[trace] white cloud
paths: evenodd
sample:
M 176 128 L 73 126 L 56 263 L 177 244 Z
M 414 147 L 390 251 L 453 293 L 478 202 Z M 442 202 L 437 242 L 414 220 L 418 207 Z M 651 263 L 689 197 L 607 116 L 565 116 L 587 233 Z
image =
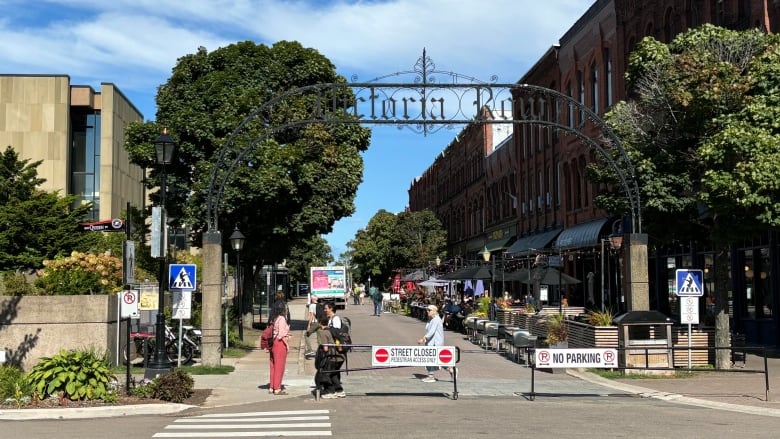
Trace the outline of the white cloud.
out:
M 210 50 L 241 40 L 271 43 L 281 40 L 295 40 L 317 49 L 332 60 L 343 74 L 360 73 L 364 80 L 412 67 L 425 47 L 439 69 L 450 70 L 488 80 L 490 75 L 497 74 L 500 82 L 515 82 L 534 61 L 564 33 L 592 2 L 588 0 L 551 0 L 546 2 L 509 0 L 401 0 L 379 1 L 296 1 L 272 0 L 213 1 L 145 0 L 51 0 L 37 3 L 38 25 L 34 25 L 35 11 L 24 10 L 28 1 L 5 1 L 3 7 L 7 17 L 0 25 L 0 49 L 7 73 L 69 73 L 75 78 L 98 79 L 123 84 L 128 72 L 147 77 L 148 82 L 134 78 L 133 83 L 154 88 L 168 76 L 178 57 L 195 52 L 200 45 Z M 14 17 L 25 17 L 24 24 L 18 26 Z

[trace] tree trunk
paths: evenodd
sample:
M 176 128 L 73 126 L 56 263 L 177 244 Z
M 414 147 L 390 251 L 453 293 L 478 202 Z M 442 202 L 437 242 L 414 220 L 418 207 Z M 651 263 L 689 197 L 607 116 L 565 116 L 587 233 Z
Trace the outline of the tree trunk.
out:
M 731 288 L 731 280 L 728 275 L 730 270 L 730 253 L 728 247 L 723 247 L 716 253 L 714 262 L 715 288 L 715 312 L 716 316 L 715 321 L 716 328 L 715 335 L 715 347 L 720 348 L 730 347 L 730 327 L 728 311 L 729 303 L 729 297 L 728 293 Z M 731 353 L 729 349 L 716 349 L 715 358 L 715 367 L 718 369 L 728 369 L 731 365 Z

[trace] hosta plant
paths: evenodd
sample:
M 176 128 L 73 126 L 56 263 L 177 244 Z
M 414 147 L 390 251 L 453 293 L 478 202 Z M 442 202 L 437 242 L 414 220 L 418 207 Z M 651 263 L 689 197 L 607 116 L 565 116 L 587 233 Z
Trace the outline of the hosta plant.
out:
M 36 395 L 41 399 L 54 395 L 61 395 L 71 400 L 90 400 L 94 399 L 111 400 L 111 383 L 116 381 L 116 377 L 112 373 L 105 355 L 96 354 L 93 350 L 63 350 L 58 354 L 52 357 L 42 357 L 27 375 L 27 379 Z

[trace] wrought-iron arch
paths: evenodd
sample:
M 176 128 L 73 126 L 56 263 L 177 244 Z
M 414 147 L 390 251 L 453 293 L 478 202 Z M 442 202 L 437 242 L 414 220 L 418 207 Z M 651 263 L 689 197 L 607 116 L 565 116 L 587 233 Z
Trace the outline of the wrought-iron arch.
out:
M 424 51 L 414 70 L 387 75 L 365 83 L 347 82 L 315 84 L 290 90 L 276 96 L 254 109 L 232 132 L 213 165 L 207 193 L 207 231 L 217 231 L 220 202 L 224 189 L 236 167 L 244 161 L 246 155 L 267 139 L 286 130 L 313 124 L 347 124 L 392 125 L 400 129 L 407 128 L 424 135 L 446 128 L 476 123 L 528 125 L 544 126 L 576 137 L 588 147 L 594 149 L 615 174 L 625 195 L 634 232 L 641 233 L 642 219 L 640 192 L 633 166 L 618 137 L 594 111 L 568 96 L 555 90 L 528 84 L 502 84 L 478 82 L 473 78 L 450 72 L 437 70 Z M 310 113 L 299 119 L 273 127 L 271 121 L 275 108 L 284 106 L 288 99 L 305 96 L 311 100 Z M 417 75 L 413 83 L 382 83 L 378 80 L 405 74 Z M 561 117 L 580 113 L 578 125 L 562 122 Z M 451 80 L 447 83 L 438 83 L 432 74 L 444 74 Z M 595 138 L 587 132 L 599 133 Z M 471 82 L 459 83 L 463 78 Z M 565 114 L 560 108 L 569 108 Z

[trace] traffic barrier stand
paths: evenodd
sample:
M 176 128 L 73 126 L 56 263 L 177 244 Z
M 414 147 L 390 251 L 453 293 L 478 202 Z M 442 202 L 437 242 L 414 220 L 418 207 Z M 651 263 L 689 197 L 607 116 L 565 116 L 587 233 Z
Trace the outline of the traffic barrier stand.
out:
M 330 357 L 339 355 L 338 347 L 348 351 L 343 353 L 345 359 L 342 368 L 335 370 L 322 370 L 318 367 L 318 373 L 324 374 L 345 372 L 347 375 L 351 372 L 412 367 L 433 367 L 452 368 L 453 388 L 452 398 L 458 400 L 457 376 L 458 376 L 456 364 L 460 362 L 460 348 L 453 346 L 430 346 L 412 345 L 408 346 L 386 345 L 330 344 L 325 344 L 318 347 L 318 359 L 315 360 L 315 364 L 320 363 Z M 356 352 L 371 352 L 371 366 L 349 367 L 349 357 Z M 315 400 L 319 400 L 321 395 L 321 387 L 317 385 L 315 391 Z M 324 352 L 323 346 L 328 346 L 328 352 Z

